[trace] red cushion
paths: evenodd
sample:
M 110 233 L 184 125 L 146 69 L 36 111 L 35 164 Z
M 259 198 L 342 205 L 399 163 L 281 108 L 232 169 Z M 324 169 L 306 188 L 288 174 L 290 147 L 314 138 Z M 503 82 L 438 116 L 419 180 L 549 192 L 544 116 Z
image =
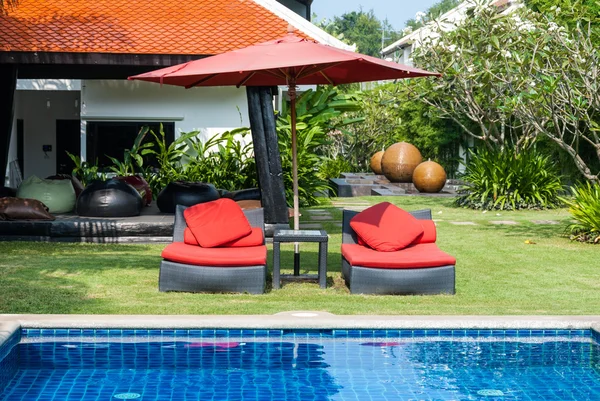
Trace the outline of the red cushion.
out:
M 224 244 L 219 247 L 239 247 L 258 246 L 263 245 L 264 241 L 263 230 L 257 227 L 252 227 L 252 231 L 249 235 L 225 244 Z M 190 245 L 194 245 L 198 246 L 199 244 L 192 232 L 188 227 L 184 231 L 184 243 Z
M 357 244 L 342 244 L 342 255 L 351 265 L 356 266 L 379 268 L 397 269 L 437 267 L 451 265 L 455 265 L 456 259 L 452 256 L 442 251 L 434 243 L 427 243 L 411 246 L 399 251 L 393 252 L 381 252 L 361 246 Z
M 423 234 L 423 227 L 416 218 L 409 213 L 388 202 L 383 202 L 364 210 L 353 217 L 350 222 L 350 226 L 365 243 L 370 247 L 378 251 L 385 252 L 392 252 L 400 250 L 414 242 L 417 238 Z
M 201 247 L 208 248 L 213 247 L 217 247 L 222 245 L 249 235 L 252 229 L 242 210 L 232 199 L 222 198 L 214 201 L 198 204 L 185 209 L 184 213 L 184 217 L 188 226 Z
M 161 255 L 164 259 L 175 262 L 194 265 L 211 266 L 245 266 L 266 265 L 267 255 L 267 249 L 265 245 L 251 247 L 223 248 L 205 248 L 180 242 L 175 242 L 170 244 L 163 250 Z
M 435 243 L 437 238 L 436 227 L 435 223 L 431 220 L 419 220 L 419 222 L 422 226 L 424 231 L 422 236 L 418 237 L 413 244 Z

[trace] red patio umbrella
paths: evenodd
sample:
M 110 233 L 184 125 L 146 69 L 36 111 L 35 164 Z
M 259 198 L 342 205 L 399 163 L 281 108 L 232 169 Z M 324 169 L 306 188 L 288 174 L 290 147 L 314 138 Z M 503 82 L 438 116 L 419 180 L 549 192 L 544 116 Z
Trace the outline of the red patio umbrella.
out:
M 196 86 L 266 86 L 287 85 L 291 103 L 294 224 L 295 231 L 299 228 L 299 217 L 295 102 L 296 98 L 296 85 L 330 84 L 334 85 L 359 82 L 398 79 L 426 76 L 435 76 L 439 74 L 418 69 L 318 43 L 314 41 L 301 38 L 291 33 L 283 38 L 258 44 L 241 49 L 130 77 L 129 79 L 140 80 L 190 88 Z

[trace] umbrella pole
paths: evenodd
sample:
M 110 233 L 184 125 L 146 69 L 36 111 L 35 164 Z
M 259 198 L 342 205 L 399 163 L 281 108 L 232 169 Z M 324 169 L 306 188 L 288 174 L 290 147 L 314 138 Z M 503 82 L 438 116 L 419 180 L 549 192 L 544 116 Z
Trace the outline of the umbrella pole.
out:
M 292 163 L 293 185 L 293 197 L 294 219 L 294 230 L 299 230 L 299 200 L 298 177 L 297 154 L 296 114 L 296 84 L 295 80 L 289 80 L 288 91 L 290 98 L 291 129 L 292 135 Z M 294 275 L 299 275 L 300 267 L 300 262 L 299 243 L 295 242 L 294 245 Z

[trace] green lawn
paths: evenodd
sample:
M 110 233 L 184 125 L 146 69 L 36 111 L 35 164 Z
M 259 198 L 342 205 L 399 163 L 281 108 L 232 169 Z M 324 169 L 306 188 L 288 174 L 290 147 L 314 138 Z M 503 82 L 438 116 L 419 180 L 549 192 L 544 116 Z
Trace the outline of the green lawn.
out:
M 86 244 L 6 242 L 0 243 L 0 313 L 165 314 L 271 314 L 282 311 L 299 310 L 317 310 L 340 314 L 444 314 L 495 315 L 506 314 L 565 315 L 600 314 L 600 295 L 599 246 L 571 242 L 561 234 L 571 218 L 566 210 L 503 212 L 486 212 L 453 208 L 448 198 L 398 197 L 389 198 L 366 197 L 345 199 L 350 202 L 365 201 L 372 203 L 388 200 L 408 210 L 431 208 L 438 227 L 438 246 L 457 258 L 456 296 L 382 296 L 350 295 L 340 275 L 341 262 L 340 255 L 341 229 L 333 223 L 324 223 L 325 229 L 330 233 L 328 269 L 328 288 L 322 291 L 316 283 L 284 283 L 282 290 L 269 290 L 264 295 L 163 293 L 157 292 L 161 245 L 102 245 Z M 302 263 L 316 271 L 317 244 L 302 244 Z M 283 261 L 291 267 L 292 245 L 283 247 Z M 559 220 L 559 225 L 535 225 L 530 220 Z M 494 220 L 512 220 L 520 223 L 514 226 L 490 224 Z M 340 220 L 342 213 L 328 203 L 318 208 L 329 209 Z M 458 221 L 471 221 L 477 225 L 451 225 Z M 271 269 L 272 255 L 269 251 L 269 265 Z M 307 219 L 309 214 L 304 210 L 303 219 Z

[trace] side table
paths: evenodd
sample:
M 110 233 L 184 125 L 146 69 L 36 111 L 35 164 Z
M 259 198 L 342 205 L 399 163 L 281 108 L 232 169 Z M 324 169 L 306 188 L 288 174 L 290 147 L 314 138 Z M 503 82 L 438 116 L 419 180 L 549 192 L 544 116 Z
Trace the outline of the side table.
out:
M 301 275 L 297 274 L 291 275 L 283 275 L 283 277 L 294 278 L 317 278 L 321 288 L 326 288 L 327 249 L 328 243 L 328 236 L 325 230 L 295 230 L 286 229 L 282 230 L 275 230 L 273 237 L 273 289 L 279 289 L 282 276 L 280 273 L 280 245 L 283 241 L 287 243 L 294 242 L 319 242 L 318 271 L 318 275 Z

